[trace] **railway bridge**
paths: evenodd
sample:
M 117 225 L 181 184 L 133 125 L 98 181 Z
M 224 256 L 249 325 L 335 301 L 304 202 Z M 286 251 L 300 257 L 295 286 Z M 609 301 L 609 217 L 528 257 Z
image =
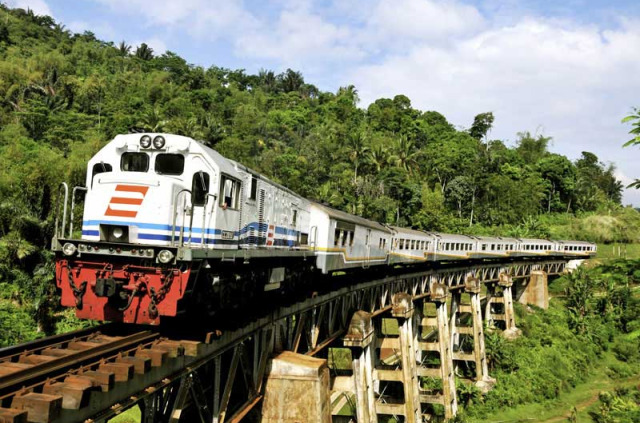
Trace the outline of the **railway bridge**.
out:
M 513 304 L 518 301 L 544 308 L 548 307 L 547 278 L 565 272 L 569 259 L 538 258 L 533 260 L 477 262 L 473 264 L 443 263 L 426 268 L 408 268 L 393 275 L 354 281 L 334 289 L 314 294 L 238 323 L 235 328 L 209 331 L 194 339 L 138 327 L 126 333 L 107 325 L 0 350 L 0 422 L 54 423 L 107 422 L 127 409 L 139 405 L 142 422 L 186 422 L 221 423 L 247 421 L 276 422 L 377 422 L 387 415 L 409 423 L 456 416 L 458 408 L 455 385 L 456 375 L 486 392 L 496 383 L 489 374 L 484 344 L 484 330 L 501 330 L 505 337 L 519 336 Z

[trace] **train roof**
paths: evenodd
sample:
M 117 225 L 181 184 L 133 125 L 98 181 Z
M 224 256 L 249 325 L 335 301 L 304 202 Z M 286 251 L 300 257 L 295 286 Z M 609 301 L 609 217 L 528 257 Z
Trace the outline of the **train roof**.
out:
M 546 239 L 536 239 L 524 238 L 520 238 L 519 240 L 520 242 L 531 243 L 551 243 L 554 242 Z
M 501 237 L 483 236 L 479 236 L 476 238 L 482 242 L 489 242 L 498 243 L 503 242 L 512 243 L 516 243 L 520 241 L 519 239 L 510 237 Z
M 466 235 L 456 234 L 452 234 L 436 232 L 431 232 L 431 234 L 437 238 L 447 240 L 451 240 L 451 239 L 455 240 L 468 242 L 476 239 L 478 238 Z
M 567 240 L 559 240 L 555 242 L 566 244 L 570 244 L 589 245 L 595 245 L 595 243 L 587 241 L 583 241 Z
M 316 202 L 311 201 L 312 206 L 319 208 L 332 218 L 338 220 L 355 224 L 361 226 L 391 234 L 393 233 L 389 228 L 377 222 L 369 220 L 359 216 L 355 216 L 345 212 L 330 207 Z
M 429 234 L 423 231 L 418 230 L 414 229 L 395 226 L 389 225 L 387 225 L 388 228 L 397 233 L 401 233 L 425 237 L 423 236 L 428 236 Z

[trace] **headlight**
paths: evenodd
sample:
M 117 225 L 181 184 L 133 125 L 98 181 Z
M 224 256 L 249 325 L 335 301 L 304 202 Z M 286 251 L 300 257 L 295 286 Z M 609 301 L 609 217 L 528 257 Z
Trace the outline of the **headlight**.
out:
M 63 246 L 62 250 L 65 255 L 69 256 L 74 255 L 77 249 L 75 245 L 71 243 L 65 243 Z
M 83 244 L 79 244 L 78 246 L 78 250 L 81 252 L 85 252 L 87 250 L 87 246 Z
M 147 249 L 146 251 L 146 255 L 150 257 L 153 257 L 154 253 L 154 250 L 152 249 Z
M 161 250 L 158 254 L 158 259 L 160 262 L 165 264 L 170 262 L 173 258 L 175 256 L 168 250 Z
M 120 227 L 116 227 L 112 229 L 112 236 L 117 239 L 123 238 L 122 237 L 124 233 L 123 229 Z
M 156 149 L 160 149 L 164 147 L 165 143 L 165 140 L 163 136 L 157 135 L 153 140 L 153 145 Z
M 152 140 L 150 136 L 148 135 L 143 135 L 140 139 L 140 146 L 145 149 L 150 147 L 152 142 Z

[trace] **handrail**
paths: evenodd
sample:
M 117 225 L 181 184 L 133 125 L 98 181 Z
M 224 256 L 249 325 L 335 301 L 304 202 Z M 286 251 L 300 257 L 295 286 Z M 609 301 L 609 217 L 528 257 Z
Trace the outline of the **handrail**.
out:
M 71 201 L 70 222 L 69 234 L 69 238 L 72 238 L 73 227 L 74 217 L 75 199 L 77 190 L 78 191 L 82 191 L 86 194 L 87 190 L 88 192 L 88 187 L 77 186 L 73 188 L 72 192 Z
M 310 232 L 310 236 L 313 235 L 312 239 L 311 244 L 313 247 L 313 249 L 314 253 L 317 249 L 317 233 L 318 227 L 315 225 L 314 224 L 311 228 Z
M 62 182 L 59 186 L 58 192 L 58 196 L 56 204 L 56 215 L 54 229 L 54 235 L 56 239 L 59 237 L 64 237 L 64 230 L 66 226 L 66 219 L 67 209 L 68 195 L 69 191 L 68 186 L 66 182 Z M 60 231 L 59 226 L 60 202 L 60 198 L 62 189 L 64 189 L 64 202 L 63 209 L 62 226 Z
M 202 228 L 201 241 L 201 245 L 204 246 L 205 244 L 205 235 L 207 211 L 207 204 L 208 206 L 209 197 L 212 197 L 214 200 L 211 212 L 213 212 L 213 206 L 214 208 L 217 201 L 217 195 L 209 193 L 208 192 L 205 196 L 205 202 L 203 210 Z
M 177 215 L 177 208 L 179 200 L 181 194 L 185 192 L 191 194 L 191 190 L 183 189 L 177 193 L 175 199 L 174 205 L 172 225 L 171 244 L 173 247 L 175 244 L 175 234 Z M 184 216 L 183 218 L 183 224 L 180 229 L 180 237 L 179 246 L 182 246 L 184 227 Z

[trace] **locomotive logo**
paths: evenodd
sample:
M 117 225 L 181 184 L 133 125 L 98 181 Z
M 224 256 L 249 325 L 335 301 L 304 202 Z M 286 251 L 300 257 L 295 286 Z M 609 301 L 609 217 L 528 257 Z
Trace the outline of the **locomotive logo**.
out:
M 110 216 L 136 218 L 139 207 L 142 203 L 145 197 L 149 187 L 143 186 L 128 185 L 118 184 L 115 189 L 116 192 L 110 201 L 105 212 L 105 216 Z

